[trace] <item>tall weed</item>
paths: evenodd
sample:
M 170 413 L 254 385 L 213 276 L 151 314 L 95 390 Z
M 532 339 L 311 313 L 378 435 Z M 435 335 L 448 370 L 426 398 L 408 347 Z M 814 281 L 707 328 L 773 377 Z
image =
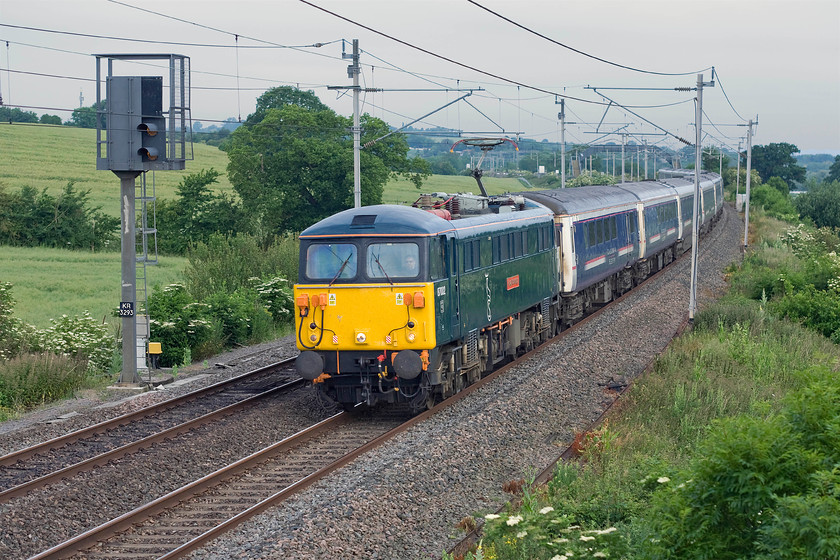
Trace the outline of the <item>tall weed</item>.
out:
M 86 363 L 68 356 L 61 356 L 49 353 L 38 353 L 19 356 L 6 361 L 0 361 L 0 407 L 14 409 L 27 408 L 69 396 L 84 383 L 86 376 Z

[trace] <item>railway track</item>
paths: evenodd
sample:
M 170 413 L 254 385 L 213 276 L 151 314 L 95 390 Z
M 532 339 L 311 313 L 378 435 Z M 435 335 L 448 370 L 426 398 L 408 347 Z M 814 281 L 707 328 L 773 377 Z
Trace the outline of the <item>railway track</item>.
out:
M 39 554 L 31 559 L 64 558 L 175 558 L 183 556 L 229 528 L 285 499 L 411 426 L 407 411 L 358 417 L 342 412 L 138 508 Z
M 542 349 L 544 345 L 507 364 L 424 413 L 413 417 L 406 411 L 394 410 L 384 413 L 380 408 L 362 417 L 342 412 L 157 499 L 72 538 L 30 558 L 36 560 L 67 558 L 82 559 L 155 558 L 159 560 L 180 558 L 201 547 L 221 534 L 271 507 L 275 506 L 394 437 L 463 399 Z M 599 310 L 546 343 L 558 340 L 598 314 Z
M 300 386 L 304 382 L 294 375 L 294 359 L 288 359 L 179 397 L 114 418 L 17 451 L 0 457 L 0 504 L 65 478 L 73 476 L 138 451 L 151 445 L 237 412 L 259 399 Z

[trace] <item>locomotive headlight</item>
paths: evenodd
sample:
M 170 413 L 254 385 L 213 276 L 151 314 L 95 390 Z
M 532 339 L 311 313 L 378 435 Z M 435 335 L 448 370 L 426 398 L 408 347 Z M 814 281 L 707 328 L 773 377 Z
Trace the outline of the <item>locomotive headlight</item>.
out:
M 409 343 L 414 342 L 416 337 L 415 333 L 410 333 L 407 335 L 407 339 Z
M 313 343 L 314 342 L 317 340 L 317 336 L 314 334 L 313 333 L 310 337 L 310 339 Z
M 358 332 L 356 335 L 356 342 L 361 344 L 365 342 L 366 340 L 366 334 L 362 332 Z

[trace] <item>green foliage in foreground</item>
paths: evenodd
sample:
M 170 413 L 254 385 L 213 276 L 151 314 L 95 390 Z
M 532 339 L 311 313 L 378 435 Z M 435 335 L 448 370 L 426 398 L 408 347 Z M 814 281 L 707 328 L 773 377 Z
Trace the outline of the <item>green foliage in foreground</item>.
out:
M 108 371 L 116 351 L 116 340 L 110 335 L 108 325 L 96 322 L 86 311 L 80 318 L 63 316 L 46 329 L 38 330 L 13 316 L 14 303 L 11 283 L 0 283 L 0 416 L 6 417 L 6 409 L 22 410 L 46 402 L 69 396 L 76 390 L 100 374 Z
M 191 251 L 184 284 L 172 284 L 156 291 L 149 298 L 152 340 L 162 343 L 161 366 L 172 366 L 202 359 L 235 345 L 253 344 L 272 338 L 292 320 L 292 292 L 288 278 L 297 279 L 297 240 L 286 238 L 267 248 L 261 247 L 256 239 L 250 236 L 226 237 L 212 234 L 207 244 L 198 243 Z
M 840 381 L 837 346 L 805 325 L 824 331 L 825 317 L 809 315 L 807 301 L 817 294 L 824 310 L 840 273 L 829 254 L 840 242 L 832 231 L 791 230 L 776 242 L 761 244 L 732 275 L 732 294 L 698 314 L 693 332 L 677 340 L 657 361 L 655 369 L 636 384 L 608 425 L 581 438 L 582 462 L 561 465 L 545 489 L 526 488 L 522 508 L 498 516 L 484 513 L 485 535 L 481 548 L 466 559 L 530 559 L 615 558 L 732 560 L 739 559 L 840 559 Z M 782 312 L 801 319 L 801 326 L 777 315 Z
M 643 558 L 670 559 L 814 558 L 837 558 L 840 553 L 840 481 L 840 440 L 840 390 L 837 386 L 838 379 L 826 367 L 812 384 L 792 394 L 785 409 L 778 415 L 747 415 L 715 421 L 708 436 L 698 446 L 691 464 L 678 474 L 667 489 L 656 493 L 649 513 L 643 517 L 638 544 Z M 812 507 L 816 510 L 809 516 L 799 516 L 799 510 Z
M 773 319 L 758 303 L 732 298 L 699 314 L 696 330 L 681 339 L 657 362 L 656 369 L 634 386 L 619 416 L 582 440 L 582 464 L 560 464 L 553 480 L 541 492 L 526 488 L 524 506 L 496 517 L 484 514 L 485 534 L 481 551 L 471 558 L 503 559 L 612 558 L 734 559 L 739 558 L 838 558 L 824 552 L 840 550 L 836 538 L 840 512 L 836 509 L 838 446 L 840 407 L 835 347 L 820 337 L 788 322 Z M 782 541 L 791 547 L 791 556 L 772 556 L 774 546 Z M 816 508 L 813 514 L 800 516 L 806 507 Z

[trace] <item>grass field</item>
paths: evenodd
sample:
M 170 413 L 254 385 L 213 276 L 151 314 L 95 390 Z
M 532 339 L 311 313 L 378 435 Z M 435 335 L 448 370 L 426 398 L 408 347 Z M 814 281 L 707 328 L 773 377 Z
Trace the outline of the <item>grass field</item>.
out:
M 74 181 L 77 190 L 90 190 L 89 199 L 93 205 L 100 206 L 108 215 L 119 216 L 119 180 L 111 171 L 96 171 L 96 135 L 94 129 L 23 124 L 0 123 L 0 185 L 13 192 L 25 185 L 57 195 L 69 181 Z M 213 167 L 222 174 L 214 188 L 217 192 L 233 192 L 226 175 L 227 154 L 215 147 L 197 143 L 194 146 L 194 160 L 187 162 L 185 171 L 164 171 L 147 174 L 147 189 L 154 180 L 156 196 L 161 199 L 175 199 L 175 189 L 183 176 Z M 383 199 L 384 203 L 411 203 L 422 193 L 437 192 L 480 192 L 472 177 L 432 175 L 419 191 L 408 179 L 394 179 L 386 185 Z M 489 193 L 497 194 L 510 190 L 523 190 L 523 186 L 515 179 L 486 177 L 483 181 Z
M 67 315 L 79 315 L 87 309 L 95 318 L 109 317 L 120 300 L 120 254 L 116 252 L 94 254 L 41 248 L 17 248 L 0 246 L 0 281 L 12 283 L 16 317 L 40 328 L 49 327 L 49 319 Z M 110 215 L 119 216 L 119 180 L 111 171 L 96 171 L 95 129 L 0 123 L 0 186 L 12 191 L 27 185 L 57 195 L 68 181 L 74 181 L 77 190 L 90 190 L 89 201 Z M 195 160 L 187 162 L 185 171 L 167 171 L 154 173 L 157 198 L 175 198 L 175 188 L 184 175 L 212 167 L 221 173 L 216 191 L 233 192 L 226 175 L 227 154 L 213 146 L 194 144 Z M 480 192 L 472 177 L 432 175 L 418 191 L 412 182 L 404 179 L 391 180 L 385 187 L 383 198 L 384 203 L 412 203 L 421 193 L 442 192 Z M 157 283 L 164 285 L 180 280 L 187 259 L 162 257 L 158 266 L 149 267 L 149 287 Z M 515 179 L 486 177 L 482 180 L 490 194 L 522 190 L 523 186 Z M 153 173 L 148 173 L 147 181 L 151 182 Z
M 45 188 L 50 194 L 58 195 L 69 181 L 74 181 L 77 191 L 90 190 L 89 199 L 94 206 L 101 206 L 105 213 L 119 217 L 120 180 L 111 171 L 96 171 L 96 130 L 28 124 L 0 123 L 0 185 L 13 192 L 24 186 L 30 186 L 40 191 Z M 194 161 L 187 161 L 185 171 L 167 171 L 147 173 L 147 190 L 154 179 L 156 197 L 174 199 L 176 187 L 183 176 L 211 167 L 222 173 L 214 188 L 218 191 L 232 191 L 226 175 L 227 154 L 215 147 L 202 144 L 194 144 Z
M 64 314 L 71 316 L 80 315 L 87 309 L 95 319 L 105 318 L 116 325 L 118 319 L 111 317 L 120 300 L 121 261 L 119 252 L 95 253 L 57 249 L 4 247 L 0 248 L 0 281 L 13 283 L 12 296 L 16 301 L 15 316 L 39 328 L 49 327 L 51 318 L 57 318 Z M 149 289 L 156 283 L 164 285 L 181 280 L 186 258 L 161 257 L 158 265 L 147 267 Z
M 405 179 L 393 179 L 386 184 L 383 195 L 383 203 L 398 204 L 409 204 L 414 202 L 421 194 L 439 192 L 451 194 L 459 192 L 471 192 L 475 194 L 480 194 L 480 190 L 474 178 L 465 176 L 432 175 L 423 185 L 420 189 L 415 188 L 413 183 Z M 500 194 L 505 192 L 525 190 L 525 186 L 513 178 L 503 178 L 485 177 L 481 179 L 489 195 L 490 194 Z

